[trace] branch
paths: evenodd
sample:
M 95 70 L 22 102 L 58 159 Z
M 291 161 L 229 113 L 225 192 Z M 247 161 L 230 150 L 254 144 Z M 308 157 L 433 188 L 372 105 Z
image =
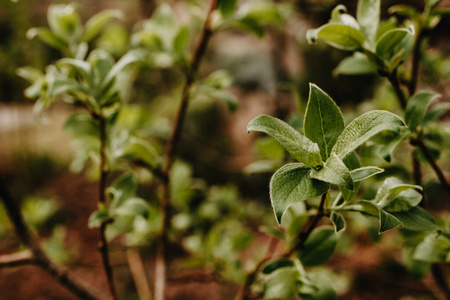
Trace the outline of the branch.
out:
M 400 86 L 400 83 L 398 78 L 397 69 L 396 69 L 391 73 L 386 75 L 393 88 L 400 103 L 403 110 L 405 110 L 406 109 L 407 101 L 405 96 Z
M 209 41 L 213 33 L 210 26 L 212 13 L 220 0 L 212 0 L 207 15 L 198 44 L 194 52 L 191 67 L 187 74 L 187 78 L 182 91 L 181 98 L 181 102 L 176 116 L 174 121 L 174 125 L 170 140 L 168 142 L 166 151 L 165 162 L 161 177 L 163 181 L 163 196 L 160 211 L 161 211 L 162 225 L 161 231 L 158 236 L 158 242 L 155 266 L 155 300 L 164 300 L 166 275 L 166 259 L 165 255 L 166 249 L 168 243 L 167 239 L 167 235 L 170 225 L 170 211 L 171 207 L 170 180 L 169 174 L 173 163 L 175 159 L 178 146 L 180 141 L 180 137 L 187 111 L 191 91 L 201 62 L 203 58 Z
M 99 122 L 99 128 L 100 132 L 99 136 L 100 142 L 100 159 L 99 170 L 100 174 L 98 196 L 98 200 L 100 205 L 106 205 L 105 189 L 106 191 L 106 180 L 108 173 L 106 169 L 106 118 L 102 115 L 96 115 Z M 104 269 L 107 280 L 111 300 L 116 300 L 117 296 L 114 281 L 113 271 L 109 257 L 108 243 L 105 235 L 106 229 L 108 222 L 102 222 L 100 226 L 99 233 L 99 237 L 98 248 L 101 254 Z
M 411 144 L 418 147 L 424 155 L 430 165 L 434 171 L 439 180 L 439 181 L 444 187 L 450 191 L 450 186 L 440 167 L 437 164 L 430 152 L 428 148 L 424 143 L 422 139 L 418 138 L 419 139 L 411 139 Z
M 80 299 L 95 300 L 100 298 L 87 288 L 63 268 L 53 263 L 46 255 L 35 238 L 31 233 L 25 224 L 17 200 L 12 197 L 4 185 L 3 181 L 0 179 L 0 197 L 3 201 L 7 212 L 18 236 L 24 245 L 30 248 L 30 249 L 33 256 L 32 261 L 43 269 L 58 281 L 72 293 Z M 26 262 L 26 258 L 23 258 L 22 262 Z M 20 259 L 15 261 L 19 263 Z
M 36 261 L 33 256 L 33 253 L 29 250 L 25 250 L 27 251 L 17 252 L 19 253 L 8 254 L 0 256 L 0 270 L 1 268 L 12 267 L 16 267 L 30 264 L 34 264 Z
M 286 258 L 292 256 L 296 251 L 300 250 L 311 233 L 315 228 L 322 217 L 327 214 L 324 211 L 324 206 L 327 193 L 323 193 L 321 199 L 320 203 L 316 214 L 312 217 L 311 217 L 306 227 L 302 231 L 299 236 L 295 245 L 291 249 L 280 255 L 266 255 L 256 266 L 252 271 L 248 273 L 244 282 L 234 300 L 247 300 L 250 298 L 249 291 L 251 285 L 254 281 L 260 269 L 264 264 L 273 259 L 280 258 Z

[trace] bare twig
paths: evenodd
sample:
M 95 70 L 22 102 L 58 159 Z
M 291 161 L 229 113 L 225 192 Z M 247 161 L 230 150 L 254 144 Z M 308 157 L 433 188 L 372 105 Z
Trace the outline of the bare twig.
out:
M 10 218 L 16 232 L 23 244 L 30 248 L 33 255 L 33 258 L 29 261 L 38 265 L 76 296 L 81 299 L 94 300 L 99 298 L 91 291 L 70 274 L 63 268 L 52 262 L 42 250 L 36 239 L 29 230 L 25 224 L 17 201 L 10 194 L 0 179 L 0 198 L 2 199 Z
M 187 73 L 187 77 L 182 92 L 180 105 L 175 119 L 171 137 L 167 145 L 164 168 L 162 169 L 163 189 L 162 202 L 160 207 L 162 222 L 162 227 L 158 237 L 158 242 L 155 266 L 155 300 L 163 300 L 165 296 L 166 272 L 166 260 L 165 253 L 167 245 L 167 235 L 170 225 L 170 212 L 171 206 L 170 183 L 170 178 L 169 174 L 176 155 L 177 148 L 180 141 L 180 137 L 184 122 L 189 102 L 192 87 L 200 65 L 205 53 L 209 41 L 212 35 L 211 22 L 211 15 L 220 0 L 212 0 L 207 15 L 201 34 L 199 41 L 194 53 L 191 66 Z
M 1 268 L 12 267 L 16 267 L 35 263 L 35 260 L 33 254 L 30 250 L 20 252 L 11 254 L 0 255 L 0 270 Z
M 254 281 L 259 271 L 264 264 L 273 259 L 280 258 L 284 258 L 291 257 L 294 253 L 302 248 L 307 239 L 311 233 L 315 228 L 322 217 L 326 215 L 324 211 L 324 206 L 327 193 L 322 194 L 320 203 L 317 211 L 315 215 L 311 218 L 306 226 L 299 235 L 296 243 L 291 249 L 280 255 L 269 254 L 264 257 L 255 267 L 252 271 L 248 273 L 244 282 L 234 300 L 246 300 L 250 299 L 250 286 Z
M 126 253 L 127 254 L 128 264 L 129 265 L 131 274 L 135 283 L 136 289 L 140 300 L 153 300 L 151 291 L 150 289 L 142 260 L 138 251 L 132 249 L 128 249 Z
M 396 95 L 398 99 L 403 110 L 405 110 L 406 109 L 407 101 L 403 91 L 400 85 L 399 79 L 398 78 L 397 69 L 393 69 L 395 70 L 391 73 L 387 75 L 387 77 L 390 83 L 394 89 Z

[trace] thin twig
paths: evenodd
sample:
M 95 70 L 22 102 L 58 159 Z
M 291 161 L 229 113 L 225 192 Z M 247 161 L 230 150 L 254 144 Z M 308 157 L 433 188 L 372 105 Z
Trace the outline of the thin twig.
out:
M 405 110 L 406 109 L 407 101 L 399 82 L 397 71 L 399 70 L 395 69 L 394 70 L 392 73 L 388 74 L 387 73 L 387 77 L 392 86 L 397 97 L 403 110 Z
M 291 249 L 280 255 L 266 255 L 255 267 L 252 271 L 248 273 L 243 284 L 236 295 L 235 300 L 248 300 L 250 297 L 250 286 L 254 281 L 259 271 L 264 264 L 273 259 L 280 258 L 286 258 L 291 256 L 297 251 L 301 249 L 311 233 L 315 228 L 320 220 L 325 214 L 324 210 L 324 206 L 327 193 L 323 193 L 321 197 L 320 203 L 317 211 L 315 215 L 311 217 L 306 227 L 302 231 L 299 235 L 296 243 Z
M 211 15 L 220 0 L 212 0 L 207 15 L 198 44 L 195 50 L 190 68 L 187 73 L 187 77 L 181 95 L 181 101 L 174 123 L 172 134 L 167 146 L 164 167 L 162 171 L 163 187 L 162 203 L 160 207 L 162 222 L 162 227 L 158 237 L 158 242 L 155 266 L 155 300 L 164 300 L 165 296 L 166 274 L 166 261 L 167 235 L 170 225 L 171 196 L 170 191 L 170 178 L 169 174 L 175 158 L 189 102 L 191 91 L 201 62 L 203 58 L 209 41 L 212 35 L 211 22 Z
M 131 274 L 135 283 L 136 289 L 140 300 L 153 300 L 151 291 L 148 282 L 147 277 L 143 263 L 139 252 L 133 249 L 128 249 L 126 252 L 127 256 L 128 264 L 129 265 Z
M 4 185 L 3 181 L 0 179 L 0 197 L 3 201 L 7 212 L 14 227 L 16 233 L 24 245 L 30 248 L 30 249 L 33 254 L 33 261 L 72 293 L 80 299 L 94 300 L 99 298 L 91 291 L 70 274 L 69 275 L 68 271 L 52 262 L 43 251 L 36 239 L 25 224 L 17 201 L 11 195 Z
M 98 198 L 99 204 L 103 206 L 106 205 L 106 196 L 105 198 L 106 182 L 108 172 L 106 169 L 106 120 L 103 115 L 96 115 L 99 122 L 99 130 L 100 148 L 99 152 L 100 156 L 99 170 L 100 176 L 99 181 Z M 108 222 L 105 221 L 100 224 L 98 248 L 101 254 L 104 269 L 107 280 L 110 297 L 111 300 L 117 300 L 117 295 L 114 282 L 113 270 L 111 264 L 109 256 L 108 244 L 105 233 Z
M 433 157 L 428 148 L 424 143 L 422 139 L 418 138 L 420 139 L 411 139 L 411 144 L 418 147 L 424 155 L 430 165 L 434 171 L 439 180 L 439 181 L 446 189 L 450 190 L 450 186 L 440 167 L 437 164 Z
M 33 255 L 32 251 L 28 250 L 20 252 L 11 254 L 0 255 L 0 270 L 1 268 L 12 267 L 16 267 L 35 263 L 36 261 Z
M 415 93 L 417 85 L 418 79 L 418 74 L 421 56 L 421 48 L 424 35 L 423 29 L 419 30 L 414 46 L 413 53 L 412 66 L 411 77 L 408 86 L 409 95 L 411 96 Z

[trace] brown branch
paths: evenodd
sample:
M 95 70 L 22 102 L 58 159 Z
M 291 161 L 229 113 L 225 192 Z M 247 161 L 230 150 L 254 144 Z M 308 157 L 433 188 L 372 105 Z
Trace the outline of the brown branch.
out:
M 410 96 L 411 96 L 415 93 L 417 86 L 418 78 L 418 74 L 421 56 L 421 48 L 424 35 L 423 29 L 419 29 L 419 32 L 416 38 L 413 51 L 412 66 L 411 77 L 408 86 L 408 91 Z
M 99 170 L 100 176 L 99 181 L 98 198 L 99 204 L 103 206 L 106 205 L 106 196 L 105 198 L 106 182 L 108 172 L 106 169 L 106 142 L 107 138 L 106 133 L 106 118 L 102 115 L 96 115 L 99 122 L 99 130 L 100 148 L 99 152 L 100 156 Z M 110 295 L 110 299 L 115 300 L 117 299 L 117 295 L 114 282 L 113 270 L 111 264 L 109 257 L 108 243 L 105 234 L 108 223 L 104 221 L 100 224 L 99 233 L 99 237 L 98 248 L 101 254 L 103 266 L 107 280 Z
M 69 275 L 68 271 L 52 262 L 43 251 L 36 239 L 25 224 L 17 200 L 13 198 L 4 185 L 3 181 L 0 180 L 0 196 L 5 206 L 7 212 L 14 227 L 16 233 L 23 244 L 30 248 L 33 255 L 32 261 L 48 273 L 62 285 L 70 291 L 74 295 L 81 299 L 94 300 L 99 298 L 91 291 L 70 274 Z
M 164 165 L 162 172 L 163 188 L 162 202 L 160 207 L 162 222 L 162 227 L 158 237 L 158 242 L 155 266 L 155 300 L 163 300 L 165 296 L 166 268 L 166 260 L 165 253 L 168 242 L 167 237 L 170 225 L 171 194 L 170 193 L 170 178 L 169 174 L 173 163 L 175 159 L 186 114 L 189 102 L 191 91 L 197 75 L 200 64 L 203 58 L 209 41 L 212 35 L 211 22 L 211 15 L 220 0 L 212 0 L 207 15 L 201 34 L 199 41 L 193 55 L 191 66 L 187 73 L 187 77 L 181 95 L 181 102 L 175 118 L 170 140 L 168 141 Z
M 395 70 L 391 73 L 387 74 L 387 77 L 391 85 L 394 89 L 394 91 L 398 99 L 403 110 L 405 110 L 406 109 L 407 101 L 405 96 L 401 88 L 400 83 L 398 78 L 397 69 L 393 69 Z
M 291 249 L 280 255 L 266 255 L 255 267 L 252 271 L 248 273 L 243 284 L 236 295 L 235 300 L 246 300 L 250 299 L 250 286 L 254 281 L 259 271 L 264 264 L 273 259 L 280 258 L 284 258 L 291 257 L 294 253 L 302 248 L 307 239 L 311 233 L 315 228 L 322 217 L 326 215 L 324 211 L 324 206 L 327 193 L 323 193 L 321 197 L 320 203 L 317 211 L 315 215 L 311 217 L 306 227 L 302 231 L 299 235 L 296 243 Z
M 11 254 L 0 255 L 0 270 L 1 268 L 12 267 L 16 267 L 30 264 L 34 264 L 36 261 L 34 258 L 33 253 L 29 250 Z
M 129 268 L 130 266 L 130 271 L 134 281 L 138 295 L 140 300 L 152 300 L 152 294 L 150 289 L 142 260 L 140 255 L 138 251 L 129 248 L 126 252 Z
M 419 139 L 411 139 L 411 144 L 418 147 L 424 155 L 430 165 L 434 171 L 439 180 L 439 181 L 446 189 L 450 190 L 450 186 L 440 167 L 437 164 L 433 157 L 428 148 L 424 143 L 422 139 L 418 138 Z

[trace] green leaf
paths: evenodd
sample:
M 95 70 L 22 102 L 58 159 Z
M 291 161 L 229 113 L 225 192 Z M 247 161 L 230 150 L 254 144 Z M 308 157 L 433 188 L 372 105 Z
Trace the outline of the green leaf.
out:
M 347 13 L 347 8 L 343 5 L 341 4 L 336 6 L 333 10 L 331 14 L 331 18 L 330 23 L 336 24 L 340 24 L 349 26 L 358 30 L 360 30 L 360 26 L 356 19 L 352 16 Z
M 419 15 L 419 11 L 415 8 L 411 6 L 407 5 L 394 5 L 388 9 L 388 11 L 390 14 L 397 15 L 404 17 L 405 17 L 408 19 L 415 20 L 418 15 Z
M 262 269 L 262 273 L 267 274 L 269 274 L 273 272 L 278 269 L 285 267 L 294 267 L 294 262 L 289 258 L 278 258 L 280 259 L 276 259 L 272 260 L 265 264 L 263 268 Z
M 107 75 L 103 82 L 103 87 L 107 86 L 124 68 L 133 63 L 139 62 L 143 60 L 144 56 L 142 51 L 138 49 L 133 49 L 126 53 L 112 68 Z
M 111 207 L 116 209 L 123 205 L 129 198 L 134 198 L 137 190 L 137 182 L 135 176 L 131 173 L 125 174 L 120 177 L 114 181 L 112 185 L 107 190 L 110 199 Z
M 422 199 L 422 195 L 414 190 L 415 189 L 421 191 L 423 190 L 421 186 L 406 184 L 402 183 L 398 178 L 390 177 L 386 178 L 383 184 L 378 190 L 374 200 L 373 201 L 380 207 L 392 212 L 397 211 L 403 211 L 408 210 L 412 207 L 417 205 Z
M 66 48 L 68 46 L 66 41 L 63 40 L 63 39 L 56 35 L 46 28 L 30 28 L 32 29 L 28 30 L 26 35 L 28 39 L 33 39 L 34 37 L 38 37 L 41 41 L 50 46 L 57 49 L 62 50 Z
M 332 154 L 329 158 L 324 164 L 323 168 L 317 171 L 315 170 L 311 170 L 310 177 L 316 179 L 340 186 L 347 188 L 345 189 L 353 190 L 354 186 L 353 185 L 353 181 L 350 172 L 346 166 L 339 158 L 336 154 Z
M 260 226 L 259 229 L 259 231 L 263 232 L 271 236 L 281 240 L 285 240 L 285 234 L 278 226 L 277 228 L 268 226 Z
M 288 236 L 296 240 L 299 234 L 309 220 L 309 215 L 306 209 L 306 206 L 304 202 L 299 202 L 289 206 L 284 213 L 281 221 L 281 225 L 286 231 Z
M 297 292 L 297 287 L 300 281 L 299 279 L 300 275 L 296 268 L 292 267 L 285 267 L 276 270 L 269 274 L 265 280 L 263 286 L 263 293 L 265 298 L 287 298 L 295 296 Z
M 337 244 L 337 236 L 334 229 L 330 227 L 321 227 L 314 230 L 307 239 L 304 244 L 302 248 L 299 250 L 297 255 L 300 260 L 304 266 L 309 267 L 315 266 L 323 264 L 328 261 L 334 252 Z
M 344 120 L 341 112 L 334 101 L 322 90 L 314 84 L 310 84 L 310 91 L 304 119 L 304 132 L 306 137 L 319 146 L 321 156 L 323 160 L 328 159 L 330 152 L 338 137 L 344 129 Z
M 158 153 L 155 149 L 150 143 L 145 140 L 135 137 L 131 137 L 128 142 L 127 145 L 123 151 L 119 156 L 139 163 L 143 163 L 151 167 L 151 168 L 155 168 L 160 166 L 162 162 L 161 158 Z
M 318 145 L 302 135 L 289 125 L 286 123 L 276 118 L 265 115 L 260 115 L 249 123 L 247 127 L 247 131 L 259 131 L 268 134 L 273 138 L 297 160 L 313 168 L 320 168 L 323 164 Z
M 82 95 L 88 98 L 91 93 L 90 94 L 90 90 L 73 79 L 57 79 L 51 84 L 50 85 L 47 92 L 50 98 L 59 96 L 67 94 L 76 95 Z
M 378 167 L 372 166 L 367 166 L 350 171 L 350 172 L 353 182 L 358 182 L 366 179 L 377 174 L 384 172 L 384 169 Z
M 402 49 L 399 49 L 405 39 L 405 38 L 414 36 L 414 28 L 411 26 L 407 28 L 398 28 L 389 30 L 385 33 L 377 40 L 376 45 L 376 53 L 381 57 L 389 61 L 394 55 Z
M 448 254 L 450 251 L 450 240 L 447 236 L 440 234 L 433 233 L 427 236 L 417 247 L 414 253 L 414 259 L 421 261 L 432 263 L 442 263 L 449 262 L 449 258 Z
M 442 117 L 450 108 L 450 103 L 439 103 L 437 104 L 432 106 L 428 111 L 423 119 L 422 124 L 422 126 L 434 121 L 435 121 Z
M 379 233 L 382 233 L 400 226 L 402 226 L 402 224 L 396 217 L 389 213 L 385 211 L 374 203 L 370 201 L 364 200 L 360 200 L 351 205 L 347 205 L 339 209 L 342 210 L 357 211 L 362 213 L 370 217 L 377 217 L 379 224 Z
M 84 34 L 82 40 L 88 42 L 95 38 L 100 32 L 111 20 L 116 19 L 123 19 L 124 15 L 121 11 L 117 10 L 109 9 L 111 10 L 105 10 L 93 16 L 86 22 Z
M 86 113 L 76 113 L 69 117 L 66 121 L 64 125 L 64 129 L 72 135 L 77 136 L 89 135 L 98 139 L 99 135 L 99 129 L 98 122 L 90 115 Z
M 186 52 L 189 42 L 189 28 L 186 26 L 181 26 L 175 36 L 173 42 L 173 48 L 176 53 L 182 54 Z
M 403 258 L 404 264 L 409 273 L 411 274 L 414 279 L 419 280 L 423 279 L 429 272 L 431 268 L 431 264 L 426 262 L 416 260 L 413 256 L 414 256 L 414 250 L 416 249 L 410 248 L 406 248 L 403 252 Z
M 361 167 L 357 154 L 353 152 L 346 157 L 345 157 L 343 161 L 344 163 L 350 171 L 352 171 L 356 169 Z M 360 185 L 360 183 L 358 182 L 354 182 L 354 186 L 353 190 L 346 189 L 345 187 L 339 187 L 340 190 L 345 201 L 349 201 L 355 197 L 359 189 Z
M 380 0 L 359 0 L 357 6 L 357 12 L 356 14 L 358 22 L 361 26 L 361 30 L 366 38 L 366 40 L 370 45 L 374 45 L 378 27 L 380 18 Z
M 405 127 L 400 129 L 398 133 L 394 132 L 396 131 L 392 131 L 390 132 L 394 134 L 394 137 L 386 144 L 381 146 L 378 150 L 377 154 L 385 160 L 385 161 L 390 162 L 392 156 L 395 149 L 400 143 L 401 142 L 410 136 L 410 131 Z
M 404 122 L 396 115 L 386 111 L 374 110 L 375 111 L 370 111 L 353 120 L 344 130 L 338 138 L 331 152 L 336 154 L 341 160 L 370 138 L 375 135 L 384 130 L 395 130 L 400 126 L 404 126 Z
M 346 225 L 344 217 L 340 214 L 335 212 L 332 212 L 330 218 L 330 219 L 334 226 L 335 232 L 336 233 L 341 232 L 339 231 L 345 230 Z
M 430 231 L 438 229 L 433 218 L 427 211 L 420 207 L 414 207 L 407 211 L 393 212 L 392 211 L 392 215 L 396 217 L 400 221 L 404 224 L 402 228 L 413 231 Z
M 126 200 L 125 199 L 124 203 L 115 209 L 114 208 L 114 213 L 118 215 L 133 216 L 133 217 L 140 216 L 145 217 L 143 218 L 148 218 L 150 210 L 150 206 L 149 205 L 144 199 L 140 198 L 130 198 Z
M 96 210 L 90 215 L 88 223 L 88 227 L 91 228 L 98 228 L 104 222 L 110 219 L 111 217 L 109 214 L 109 212 L 105 210 Z
M 334 24 L 330 23 L 322 26 L 317 29 L 312 30 L 308 30 L 307 35 L 308 40 L 314 43 L 318 39 L 322 39 L 327 43 L 334 47 L 342 50 L 353 51 L 361 50 L 363 48 L 364 40 L 364 35 L 358 30 L 352 27 L 346 25 L 338 24 Z
M 218 6 L 218 8 L 220 12 L 223 16 L 228 16 L 232 14 L 235 10 L 237 6 L 237 0 L 228 0 L 226 1 L 219 1 Z
M 413 95 L 408 101 L 405 114 L 405 122 L 412 132 L 414 132 L 416 128 L 420 125 L 426 114 L 428 107 L 433 100 L 439 96 L 439 94 L 427 91 L 422 91 Z
M 270 194 L 272 205 L 276 218 L 279 224 L 283 214 L 288 207 L 293 204 L 322 194 L 328 190 L 330 184 L 313 179 L 309 175 L 311 169 L 307 166 L 300 163 L 290 163 L 292 164 L 287 164 L 279 169 L 272 177 L 270 183 Z
M 84 79 L 88 79 L 90 72 L 91 74 L 91 66 L 89 62 L 84 61 L 80 59 L 63 58 L 58 61 L 58 66 L 64 65 L 68 65 L 74 67 Z
M 356 52 L 351 56 L 345 58 L 345 59 L 341 60 L 339 64 L 333 71 L 333 76 L 342 75 L 357 75 L 376 74 L 377 70 L 375 66 L 369 61 L 365 55 L 361 55 L 361 53 Z
M 75 42 L 81 37 L 82 31 L 82 26 L 80 17 L 76 11 L 76 6 L 73 4 L 59 4 L 55 5 L 51 5 L 47 12 L 47 16 L 48 24 L 52 32 L 60 38 L 68 42 Z
M 328 275 L 323 272 L 318 271 L 314 272 L 308 272 L 307 276 L 302 277 L 302 283 L 299 289 L 298 295 L 300 300 L 337 300 L 338 298 L 337 294 L 333 287 L 332 281 Z

